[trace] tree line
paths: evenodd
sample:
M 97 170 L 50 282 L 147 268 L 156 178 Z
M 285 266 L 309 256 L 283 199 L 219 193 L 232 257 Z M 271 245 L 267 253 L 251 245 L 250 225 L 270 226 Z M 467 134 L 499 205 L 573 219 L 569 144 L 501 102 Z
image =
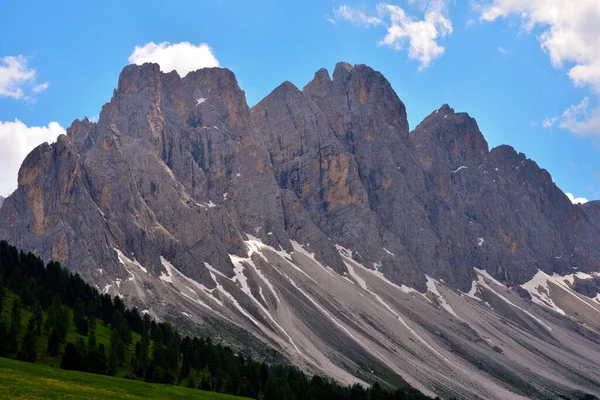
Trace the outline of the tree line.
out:
M 99 374 L 113 375 L 125 371 L 125 378 L 144 380 L 153 383 L 175 384 L 203 390 L 267 400 L 369 400 L 428 399 L 422 393 L 410 387 L 393 390 L 376 382 L 369 389 L 359 385 L 343 386 L 328 378 L 317 376 L 308 376 L 295 367 L 287 365 L 270 365 L 234 352 L 231 348 L 212 341 L 210 337 L 182 337 L 169 322 L 158 322 L 136 308 L 127 308 L 122 299 L 101 293 L 76 274 L 71 273 L 56 262 L 45 263 L 33 254 L 19 251 L 5 241 L 0 241 L 0 344 L 0 356 L 11 357 L 30 362 L 36 362 L 39 348 L 44 347 L 47 357 L 56 357 L 61 368 Z M 111 331 L 108 343 L 100 343 L 97 338 L 99 323 Z M 67 341 L 69 330 L 77 332 L 75 341 Z M 30 316 L 26 323 L 22 319 L 23 310 L 27 310 Z M 39 342 L 44 338 L 43 347 Z

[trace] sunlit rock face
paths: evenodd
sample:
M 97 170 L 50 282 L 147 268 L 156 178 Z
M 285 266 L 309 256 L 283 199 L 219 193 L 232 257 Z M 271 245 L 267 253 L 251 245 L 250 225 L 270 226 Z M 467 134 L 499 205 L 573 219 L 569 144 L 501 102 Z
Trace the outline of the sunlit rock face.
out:
M 157 318 L 171 320 L 186 332 L 205 333 L 266 359 L 287 359 L 308 371 L 326 374 L 344 383 L 382 381 L 397 385 L 403 379 L 428 394 L 486 399 L 580 397 L 587 393 L 599 395 L 600 369 L 600 245 L 600 206 L 595 202 L 576 206 L 558 189 L 547 172 L 507 145 L 490 150 L 474 119 L 443 104 L 410 132 L 405 107 L 383 75 L 366 66 L 339 63 L 331 75 L 322 68 L 302 90 L 287 81 L 250 109 L 232 71 L 218 68 L 200 69 L 181 78 L 176 72 L 162 73 L 156 63 L 125 67 L 110 102 L 104 105 L 97 123 L 78 119 L 53 145 L 43 144 L 30 153 L 20 169 L 18 189 L 0 205 L 0 238 L 43 257 L 60 261 L 102 291 L 119 296 Z

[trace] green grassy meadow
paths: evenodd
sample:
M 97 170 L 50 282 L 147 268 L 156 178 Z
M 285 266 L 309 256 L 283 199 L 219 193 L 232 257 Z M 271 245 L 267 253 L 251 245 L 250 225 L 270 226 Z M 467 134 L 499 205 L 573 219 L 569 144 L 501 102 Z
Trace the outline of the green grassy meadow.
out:
M 100 399 L 104 400 L 117 399 L 193 399 L 240 400 L 244 398 L 211 392 L 207 392 L 178 386 L 145 383 L 145 382 L 73 371 L 66 371 L 59 368 L 41 364 L 33 364 L 0 357 L 0 399 Z

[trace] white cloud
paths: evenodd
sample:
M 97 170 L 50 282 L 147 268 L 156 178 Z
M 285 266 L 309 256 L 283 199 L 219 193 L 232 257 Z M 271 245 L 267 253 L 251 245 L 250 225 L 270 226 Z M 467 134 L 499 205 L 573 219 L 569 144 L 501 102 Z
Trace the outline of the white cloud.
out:
M 564 111 L 562 115 L 548 118 L 545 119 L 542 125 L 545 129 L 551 127 L 555 122 L 560 121 L 560 127 L 564 129 L 568 130 L 578 136 L 585 137 L 595 137 L 600 136 L 600 106 L 592 107 L 590 105 L 590 99 L 586 96 L 579 104 L 570 106 Z
M 583 204 L 588 202 L 588 199 L 587 199 L 583 197 L 575 197 L 573 194 L 569 193 L 565 193 L 565 194 L 573 204 Z
M 33 87 L 32 90 L 35 93 L 39 93 L 47 89 L 49 85 L 48 82 L 44 82 L 46 83 L 39 84 Z
M 569 107 L 562 115 L 561 127 L 570 131 L 580 136 L 600 136 L 600 106 L 590 109 L 589 98 L 585 97 L 580 104 Z
M 0 172 L 0 195 L 6 196 L 13 192 L 17 186 L 17 179 L 18 171 L 24 159 L 35 147 L 44 142 L 54 142 L 59 135 L 65 133 L 65 129 L 60 126 L 57 122 L 51 122 L 45 127 L 41 127 L 35 126 L 29 127 L 16 118 L 14 121 L 0 122 Z
M 219 67 L 219 63 L 208 44 L 204 43 L 196 46 L 188 42 L 183 42 L 172 44 L 168 42 L 163 42 L 156 44 L 152 41 L 143 46 L 136 46 L 129 58 L 129 62 L 140 65 L 149 62 L 155 63 L 159 64 L 163 72 L 169 72 L 176 70 L 180 76 L 184 77 L 188 73 L 202 68 L 213 67 Z
M 374 25 L 379 25 L 383 23 L 381 19 L 377 17 L 371 17 L 367 15 L 362 11 L 354 9 L 345 5 L 341 5 L 335 12 L 336 16 L 347 21 L 360 25 L 367 27 Z
M 569 77 L 576 86 L 587 86 L 600 95 L 600 0 L 517 0 L 493 0 L 479 8 L 481 19 L 485 21 L 493 21 L 499 18 L 519 17 L 522 21 L 524 30 L 530 33 L 535 27 L 542 31 L 538 36 L 542 49 L 547 52 L 553 65 L 557 68 L 567 65 Z M 562 117 L 561 127 L 580 135 L 600 135 L 600 106 L 590 110 L 589 99 L 584 99 L 581 104 L 569 107 Z
M 547 119 L 546 117 L 542 123 L 542 127 L 544 128 L 548 128 L 552 127 L 555 123 L 557 121 L 558 117 L 548 117 Z
M 22 55 L 16 56 L 6 56 L 0 59 L 0 97 L 9 97 L 17 99 L 31 99 L 26 93 L 33 85 L 32 91 L 36 94 L 44 90 L 48 87 L 48 83 L 43 83 L 35 86 L 36 71 L 28 67 L 27 62 L 27 58 Z
M 490 4 L 481 8 L 481 20 L 492 21 L 501 17 L 519 16 L 523 21 L 523 26 L 525 30 L 530 32 L 536 25 L 544 31 L 538 37 L 544 50 L 547 51 L 554 66 L 562 67 L 564 63 L 570 63 L 575 65 L 569 70 L 569 75 L 574 82 L 579 85 L 589 85 L 600 93 L 600 2 L 596 0 L 579 0 L 575 3 L 571 0 L 495 0 Z
M 338 8 L 335 15 L 340 18 L 362 26 L 375 26 L 382 25 L 387 28 L 387 35 L 378 43 L 400 50 L 408 49 L 409 58 L 419 60 L 421 70 L 430 66 L 433 60 L 440 57 L 446 49 L 438 43 L 438 40 L 452 33 L 452 24 L 447 15 L 447 0 L 412 1 L 408 4 L 418 4 L 425 10 L 422 21 L 406 13 L 405 9 L 395 5 L 384 3 L 377 4 L 377 17 L 367 15 L 361 11 L 353 9 L 345 5 Z

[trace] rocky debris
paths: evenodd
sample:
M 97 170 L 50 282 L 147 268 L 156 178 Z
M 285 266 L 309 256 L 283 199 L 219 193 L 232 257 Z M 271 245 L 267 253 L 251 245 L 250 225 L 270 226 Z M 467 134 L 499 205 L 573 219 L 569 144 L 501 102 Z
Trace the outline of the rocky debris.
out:
M 446 297 L 461 291 L 476 299 L 472 291 L 483 274 L 512 288 L 529 281 L 540 269 L 548 275 L 600 271 L 600 207 L 594 202 L 573 206 L 546 171 L 507 145 L 490 150 L 474 119 L 443 104 L 410 133 L 404 105 L 382 74 L 366 66 L 338 63 L 332 76 L 322 68 L 302 90 L 287 81 L 250 109 L 232 71 L 218 68 L 200 69 L 181 78 L 176 72 L 162 73 L 157 64 L 131 65 L 123 70 L 111 101 L 103 106 L 97 123 L 78 119 L 54 145 L 43 144 L 30 153 L 19 171 L 19 187 L 0 207 L 0 237 L 39 256 L 60 261 L 103 291 L 122 295 L 137 307 L 152 306 L 156 317 L 182 319 L 177 307 L 194 307 L 196 325 L 229 325 L 254 334 L 258 339 L 308 368 L 325 368 L 341 380 L 352 381 L 348 372 L 366 364 L 398 372 L 398 361 L 381 360 L 381 349 L 359 344 L 376 337 L 390 345 L 406 345 L 369 313 L 382 306 L 397 322 L 405 320 L 384 299 L 390 285 L 419 298 L 439 314 L 453 309 L 437 289 L 447 287 Z M 424 318 L 405 307 L 404 316 L 430 331 L 439 340 L 442 347 L 454 351 L 470 363 L 484 362 L 486 372 L 518 379 L 518 372 L 505 370 L 492 347 L 477 359 L 467 343 L 483 342 L 475 330 L 465 340 L 456 338 L 465 328 L 456 321 L 445 327 Z M 481 295 L 508 321 L 547 342 L 556 343 L 540 323 L 531 323 L 491 289 L 480 286 Z M 314 349 L 336 348 L 336 359 L 307 360 L 289 331 L 302 330 L 301 342 Z M 347 317 L 355 311 L 338 302 L 355 302 L 343 293 L 373 297 L 374 305 L 356 305 L 361 320 Z M 333 285 L 351 281 L 334 299 L 314 277 L 317 270 Z M 575 283 L 574 289 L 589 295 L 597 294 L 595 283 Z M 452 387 L 447 377 L 437 376 L 423 387 Z M 369 285 L 380 285 L 373 293 L 363 277 L 354 276 L 359 265 L 371 279 Z M 523 297 L 517 300 L 531 305 L 531 295 L 517 288 Z M 425 297 L 430 279 L 436 289 Z M 503 357 L 509 357 L 509 347 L 502 344 Z

